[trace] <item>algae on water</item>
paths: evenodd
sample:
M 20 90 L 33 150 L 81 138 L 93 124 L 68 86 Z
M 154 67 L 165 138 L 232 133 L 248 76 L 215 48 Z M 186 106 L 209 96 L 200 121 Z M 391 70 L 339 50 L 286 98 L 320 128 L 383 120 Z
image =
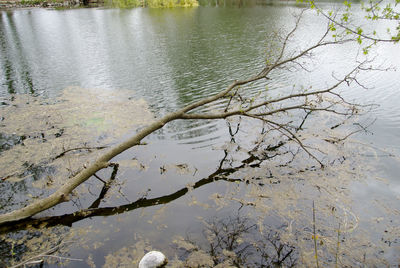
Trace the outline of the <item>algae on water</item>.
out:
M 2 181 L 15 182 L 34 177 L 36 186 L 57 188 L 67 178 L 83 166 L 87 162 L 95 159 L 97 155 L 102 152 L 101 148 L 114 144 L 127 135 L 131 135 L 137 128 L 148 124 L 154 119 L 144 99 L 134 99 L 130 90 L 89 89 L 77 87 L 68 87 L 61 92 L 60 96 L 53 100 L 29 95 L 14 95 L 11 99 L 2 101 L 7 104 L 0 106 L 1 115 L 0 130 L 2 142 L 2 150 L 0 154 L 0 177 Z M 37 172 L 28 172 L 33 169 Z

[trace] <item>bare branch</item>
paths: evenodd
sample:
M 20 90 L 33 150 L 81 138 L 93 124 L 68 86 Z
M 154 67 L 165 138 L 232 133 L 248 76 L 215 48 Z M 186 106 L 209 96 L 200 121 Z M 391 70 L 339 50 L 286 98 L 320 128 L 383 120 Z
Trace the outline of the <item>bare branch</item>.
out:
M 30 263 L 42 258 L 46 257 L 50 257 L 62 259 L 74 260 L 79 261 L 84 261 L 80 259 L 71 259 L 69 258 L 52 255 L 50 255 L 58 250 L 63 246 L 66 244 L 73 243 L 74 241 L 64 241 L 59 244 L 41 253 L 22 262 L 16 265 L 10 267 L 10 268 L 25 267 L 25 265 L 30 264 Z
M 266 119 L 265 118 L 252 115 L 248 114 L 244 114 L 252 118 L 258 119 L 265 122 L 278 127 L 278 129 L 277 130 L 290 139 L 294 139 L 305 152 L 312 158 L 319 163 L 321 167 L 324 167 L 324 164 L 306 148 L 308 146 L 305 146 L 301 140 L 291 131 L 285 126 L 282 124 L 277 123 Z M 280 130 L 283 129 L 284 131 Z
M 136 134 L 121 143 L 110 148 L 91 164 L 85 167 L 72 177 L 62 186 L 55 192 L 46 198 L 37 200 L 25 207 L 11 212 L 0 215 L 0 224 L 23 219 L 34 215 L 40 212 L 50 208 L 62 202 L 68 201 L 73 190 L 101 170 L 110 166 L 110 162 L 114 157 L 131 148 L 142 144 L 142 140 L 149 135 L 162 128 L 171 121 L 185 119 L 224 119 L 232 116 L 243 115 L 263 120 L 271 125 L 279 126 L 279 130 L 289 138 L 294 139 L 301 147 L 306 152 L 319 163 L 323 166 L 322 162 L 316 158 L 288 127 L 265 118 L 267 116 L 292 110 L 304 110 L 310 112 L 323 111 L 335 113 L 342 115 L 349 115 L 347 112 L 335 111 L 332 106 L 323 106 L 317 107 L 312 103 L 307 103 L 307 98 L 312 96 L 317 97 L 321 94 L 330 94 L 338 96 L 332 91 L 351 79 L 358 83 L 355 77 L 360 70 L 364 66 L 365 62 L 360 63 L 346 75 L 336 83 L 331 86 L 324 89 L 308 92 L 303 92 L 291 94 L 273 99 L 261 100 L 257 102 L 247 101 L 244 97 L 240 101 L 243 108 L 233 108 L 229 110 L 230 105 L 239 96 L 241 96 L 242 86 L 247 85 L 253 82 L 266 78 L 272 71 L 288 67 L 294 64 L 298 64 L 297 60 L 310 55 L 312 51 L 330 45 L 337 45 L 352 41 L 353 39 L 334 40 L 334 41 L 327 40 L 329 29 L 324 32 L 321 37 L 314 45 L 293 54 L 288 57 L 284 57 L 287 45 L 291 37 L 298 28 L 301 16 L 304 12 L 303 10 L 297 19 L 294 27 L 284 39 L 281 50 L 277 58 L 272 65 L 267 65 L 257 74 L 246 79 L 232 82 L 227 88 L 214 95 L 192 103 L 181 109 L 175 112 L 170 113 L 144 128 Z M 223 111 L 215 113 L 193 113 L 194 110 L 228 97 L 230 98 L 227 108 Z M 285 105 L 285 101 L 303 99 L 302 104 L 292 105 Z M 273 104 L 277 105 L 281 107 L 266 112 L 257 110 L 263 108 L 268 108 Z M 335 101 L 330 103 L 334 105 Z

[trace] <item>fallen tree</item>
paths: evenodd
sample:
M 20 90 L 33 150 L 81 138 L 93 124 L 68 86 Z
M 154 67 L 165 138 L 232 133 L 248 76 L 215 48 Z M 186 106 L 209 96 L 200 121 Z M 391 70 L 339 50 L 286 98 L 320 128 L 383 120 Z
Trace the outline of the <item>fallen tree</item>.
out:
M 246 86 L 259 81 L 269 81 L 271 73 L 279 70 L 294 71 L 299 69 L 306 70 L 307 66 L 303 63 L 304 59 L 311 57 L 313 52 L 324 47 L 356 41 L 355 37 L 331 38 L 332 29 L 328 23 L 321 37 L 313 44 L 304 49 L 297 50 L 290 47 L 290 43 L 300 24 L 303 11 L 296 19 L 294 28 L 285 36 L 275 34 L 274 39 L 280 42 L 280 47 L 271 50 L 271 55 L 267 55 L 266 65 L 255 75 L 245 79 L 232 82 L 227 88 L 214 95 L 188 105 L 180 110 L 168 114 L 149 125 L 127 140 L 111 148 L 91 164 L 83 167 L 62 186 L 52 194 L 45 198 L 34 201 L 25 207 L 0 215 L 0 224 L 21 220 L 53 207 L 60 203 L 69 201 L 71 193 L 80 185 L 96 174 L 100 170 L 115 166 L 111 159 L 123 152 L 133 147 L 143 144 L 143 139 L 175 120 L 206 120 L 225 119 L 236 116 L 240 116 L 260 120 L 266 128 L 272 129 L 281 135 L 297 143 L 305 153 L 323 168 L 324 164 L 319 155 L 320 151 L 312 146 L 303 142 L 302 138 L 295 131 L 302 128 L 302 124 L 298 125 L 293 124 L 294 119 L 289 116 L 282 117 L 281 115 L 294 114 L 298 117 L 300 121 L 315 113 L 326 113 L 336 115 L 342 119 L 333 126 L 337 127 L 359 113 L 358 105 L 348 102 L 336 91 L 342 86 L 354 83 L 360 84 L 357 79 L 357 75 L 362 71 L 368 71 L 372 69 L 368 60 L 358 62 L 339 78 L 335 77 L 335 81 L 330 85 L 320 89 L 302 88 L 283 96 L 270 97 L 266 91 L 256 95 L 246 94 Z M 214 112 L 205 112 L 200 109 L 206 106 L 211 105 L 222 100 L 226 103 L 224 108 Z M 341 137 L 334 137 L 326 142 L 335 143 L 339 142 L 357 131 L 364 130 L 360 128 Z

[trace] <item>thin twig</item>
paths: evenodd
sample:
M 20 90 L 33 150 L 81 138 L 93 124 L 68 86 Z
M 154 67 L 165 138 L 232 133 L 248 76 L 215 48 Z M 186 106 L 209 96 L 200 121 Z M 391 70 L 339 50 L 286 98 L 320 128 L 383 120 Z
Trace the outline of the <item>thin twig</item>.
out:
M 73 258 L 65 257 L 54 255 L 40 255 L 40 257 L 55 258 L 59 259 L 60 260 L 78 261 L 83 261 L 83 259 L 77 259 Z
M 339 224 L 337 232 L 338 233 L 337 236 L 337 244 L 335 260 L 335 267 L 337 268 L 338 266 L 339 251 L 340 247 L 340 221 Z
M 294 139 L 305 152 L 312 158 L 320 164 L 321 168 L 322 168 L 325 166 L 317 157 L 313 155 L 296 135 L 286 127 L 282 124 L 277 123 L 273 121 L 268 120 L 264 118 L 256 116 L 249 114 L 243 114 L 246 116 L 264 121 L 264 122 L 277 126 L 277 131 L 281 132 L 282 134 L 290 139 Z M 282 129 L 286 132 L 284 132 L 280 129 Z
M 107 148 L 107 146 L 100 146 L 96 147 L 81 147 L 73 148 L 66 150 L 55 157 L 54 156 L 54 160 L 59 158 L 63 156 L 67 153 L 72 151 L 81 150 L 89 150 L 87 151 L 94 150 L 99 150 Z
M 95 174 L 92 175 L 104 184 L 108 183 L 101 178 L 95 173 Z
M 313 214 L 313 231 L 314 247 L 316 263 L 316 267 L 319 268 L 318 256 L 317 249 L 317 244 L 316 227 L 315 212 L 315 208 L 314 199 L 313 202 L 313 206 L 312 210 Z
M 15 268 L 23 266 L 32 262 L 40 258 L 47 257 L 66 258 L 52 255 L 49 255 L 55 252 L 59 249 L 64 245 L 70 243 L 74 243 L 74 241 L 64 241 L 57 245 L 41 253 L 36 256 L 29 258 L 26 260 L 20 263 L 10 267 L 8 268 Z M 79 260 L 77 259 L 70 259 L 73 260 Z M 81 259 L 80 261 L 82 261 Z

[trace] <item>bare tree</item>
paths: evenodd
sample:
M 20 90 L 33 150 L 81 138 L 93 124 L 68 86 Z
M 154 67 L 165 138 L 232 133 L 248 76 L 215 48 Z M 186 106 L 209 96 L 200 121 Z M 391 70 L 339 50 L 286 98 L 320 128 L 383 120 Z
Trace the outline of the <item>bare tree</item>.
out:
M 298 50 L 290 48 L 290 44 L 300 24 L 304 11 L 296 17 L 293 29 L 284 36 L 277 34 L 273 37 L 281 43 L 280 48 L 275 48 L 273 55 L 267 55 L 268 60 L 262 70 L 256 74 L 246 79 L 234 81 L 225 89 L 214 95 L 195 102 L 175 112 L 169 113 L 143 129 L 125 141 L 111 148 L 90 165 L 81 167 L 80 171 L 68 180 L 65 184 L 52 194 L 45 198 L 33 202 L 25 207 L 0 215 L 0 224 L 25 219 L 59 204 L 70 200 L 70 195 L 76 188 L 98 172 L 103 169 L 117 166 L 111 161 L 114 157 L 131 148 L 143 144 L 143 139 L 160 129 L 170 122 L 177 120 L 204 120 L 225 119 L 237 116 L 254 119 L 261 121 L 264 129 L 276 132 L 283 137 L 294 142 L 312 159 L 322 167 L 325 165 L 319 156 L 320 151 L 312 146 L 303 142 L 301 137 L 296 133 L 303 126 L 302 122 L 311 114 L 318 113 L 326 113 L 339 116 L 341 120 L 337 125 L 343 124 L 346 120 L 358 114 L 359 110 L 357 105 L 346 101 L 336 90 L 344 85 L 348 85 L 353 82 L 358 84 L 357 75 L 362 71 L 371 70 L 370 62 L 366 60 L 359 62 L 350 70 L 330 85 L 319 89 L 298 89 L 284 96 L 272 97 L 266 91 L 259 94 L 249 94 L 245 88 L 255 82 L 264 81 L 268 82 L 272 73 L 281 70 L 294 71 L 307 68 L 301 60 L 312 56 L 312 53 L 324 47 L 355 41 L 353 37 L 346 37 L 333 39 L 330 35 L 332 30 L 329 24 L 318 40 L 307 48 Z M 225 107 L 214 112 L 203 112 L 202 108 L 221 101 L 225 101 Z M 338 142 L 355 132 L 351 132 L 343 137 L 337 137 L 330 139 L 332 143 Z M 294 124 L 295 116 L 300 124 Z

